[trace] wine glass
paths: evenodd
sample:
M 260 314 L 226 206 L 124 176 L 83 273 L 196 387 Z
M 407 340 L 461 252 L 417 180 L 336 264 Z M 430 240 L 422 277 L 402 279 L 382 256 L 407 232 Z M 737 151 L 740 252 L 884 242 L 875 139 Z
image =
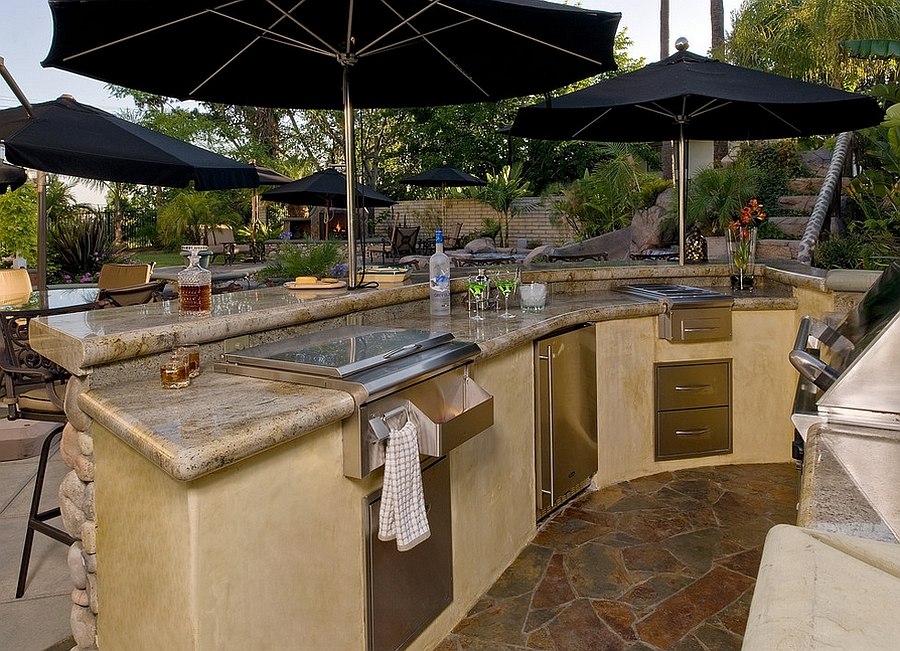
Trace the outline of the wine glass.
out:
M 481 274 L 474 276 L 467 277 L 467 286 L 470 304 L 474 304 L 474 313 L 469 317 L 473 320 L 480 321 L 485 319 L 479 311 L 480 304 L 482 303 L 487 286 L 487 279 Z
M 508 301 L 509 297 L 515 289 L 518 283 L 517 275 L 513 272 L 507 271 L 502 271 L 497 273 L 495 284 L 502 295 L 504 300 L 504 312 L 498 317 L 508 319 L 515 318 L 515 315 L 509 312 L 508 307 Z

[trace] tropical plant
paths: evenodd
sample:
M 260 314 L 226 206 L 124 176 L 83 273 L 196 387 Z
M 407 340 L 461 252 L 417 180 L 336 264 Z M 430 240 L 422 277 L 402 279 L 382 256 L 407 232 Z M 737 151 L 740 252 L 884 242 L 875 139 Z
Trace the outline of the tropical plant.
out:
M 854 61 L 840 45 L 844 40 L 863 39 L 890 40 L 900 38 L 900 4 L 895 0 L 747 0 L 736 13 L 726 47 L 727 58 L 734 63 L 791 77 L 830 85 L 854 91 L 897 76 L 899 62 L 894 59 Z
M 53 270 L 49 275 L 50 282 L 73 283 L 85 283 L 96 282 L 103 264 L 128 262 L 128 257 L 122 244 L 116 244 L 114 234 L 98 216 L 86 211 L 80 216 L 71 216 L 56 220 L 48 226 L 48 267 Z
M 14 256 L 17 252 L 29 262 L 35 261 L 37 257 L 37 194 L 34 184 L 27 183 L 13 192 L 7 192 L 0 196 L 0 253 L 5 256 Z
M 660 193 L 672 184 L 668 181 L 638 168 L 632 145 L 614 143 L 604 145 L 608 158 L 605 162 L 598 164 L 592 173 L 585 172 L 581 178 L 566 186 L 555 186 L 547 195 L 554 212 L 564 218 L 576 233 L 576 238 L 581 240 L 626 227 L 630 224 L 635 212 L 652 204 Z
M 206 228 L 220 224 L 227 224 L 236 228 L 240 223 L 242 217 L 217 194 L 219 193 L 184 190 L 179 192 L 158 210 L 157 227 L 160 238 L 168 246 L 176 246 L 180 244 L 205 244 Z
M 511 166 L 506 164 L 498 174 L 487 173 L 487 185 L 471 189 L 472 195 L 479 201 L 488 205 L 496 211 L 500 219 L 501 229 L 500 234 L 500 246 L 506 246 L 509 238 L 509 223 L 517 215 L 527 211 L 532 208 L 517 202 L 530 194 L 530 186 L 522 177 L 522 163 L 516 163 Z
M 702 231 L 712 234 L 723 234 L 729 220 L 739 214 L 741 209 L 752 198 L 758 196 L 762 183 L 762 176 L 759 169 L 740 159 L 730 166 L 722 168 L 709 167 L 699 171 L 689 183 L 686 211 L 686 222 L 690 224 L 697 223 Z
M 342 256 L 340 244 L 333 241 L 326 241 L 315 243 L 307 241 L 299 244 L 289 243 L 281 244 L 273 259 L 261 270 L 257 273 L 257 277 L 261 280 L 280 278 L 291 280 L 298 276 L 312 276 L 321 277 L 330 274 L 334 269 L 334 275 L 338 275 L 341 271 L 335 269 L 341 261 Z

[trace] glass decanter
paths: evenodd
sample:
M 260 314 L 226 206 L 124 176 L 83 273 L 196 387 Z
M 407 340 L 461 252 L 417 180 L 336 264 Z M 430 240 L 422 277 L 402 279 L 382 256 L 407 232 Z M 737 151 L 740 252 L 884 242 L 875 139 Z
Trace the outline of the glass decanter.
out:
M 177 280 L 179 293 L 180 315 L 209 315 L 211 311 L 211 272 L 200 266 L 198 250 L 190 250 L 189 265 L 178 273 Z

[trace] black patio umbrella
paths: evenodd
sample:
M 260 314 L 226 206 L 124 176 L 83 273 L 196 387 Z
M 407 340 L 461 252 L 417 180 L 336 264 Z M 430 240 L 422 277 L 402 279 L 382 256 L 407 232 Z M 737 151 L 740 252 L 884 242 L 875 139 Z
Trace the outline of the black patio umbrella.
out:
M 291 182 L 294 180 L 269 168 L 253 163 L 252 164 L 258 175 L 259 185 L 283 185 Z
M 242 163 L 124 120 L 104 111 L 78 102 L 70 96 L 62 96 L 56 100 L 35 104 L 29 103 L 13 81 L 12 88 L 24 105 L 0 111 L 0 140 L 9 162 L 38 170 L 89 179 L 171 187 L 186 187 L 191 181 L 198 190 L 258 187 L 261 178 L 253 166 Z M 44 288 L 46 279 L 46 204 L 41 197 L 43 183 L 39 181 L 38 256 L 38 288 Z M 10 74 L 4 68 L 5 80 Z
M 50 0 L 55 27 L 51 49 L 43 64 L 137 89 L 180 98 L 257 106 L 343 109 L 345 160 L 347 173 L 348 219 L 355 220 L 353 181 L 355 177 L 353 107 L 425 106 L 487 101 L 544 92 L 613 68 L 613 42 L 620 15 L 535 0 L 234 0 L 224 3 L 219 0 Z M 348 261 L 349 287 L 355 287 L 355 228 L 350 227 Z M 284 70 L 298 71 L 303 83 L 285 77 Z
M 122 119 L 64 95 L 53 101 L 31 104 L 33 119 L 24 106 L 0 111 L 0 142 L 4 142 L 9 162 L 38 170 L 82 178 L 170 187 L 187 187 L 191 181 L 198 190 L 258 187 L 261 179 L 253 166 L 242 163 Z
M 346 181 L 345 175 L 333 169 L 329 168 L 264 193 L 260 196 L 265 200 L 298 205 L 307 205 L 324 206 L 326 210 L 326 222 L 330 220 L 332 208 L 347 208 Z M 379 207 L 387 207 L 398 202 L 368 186 L 356 182 L 356 206 Z M 348 211 L 348 239 L 351 225 Z
M 445 195 L 447 187 L 461 187 L 482 186 L 488 184 L 485 180 L 448 165 L 442 165 L 425 171 L 411 177 L 401 179 L 402 183 L 424 187 L 441 187 L 441 226 L 445 227 Z
M 552 100 L 551 105 L 536 105 L 520 109 L 510 131 L 513 135 L 541 139 L 629 142 L 675 140 L 678 154 L 680 262 L 684 262 L 684 214 L 686 199 L 687 141 L 691 139 L 714 140 L 749 140 L 794 137 L 854 130 L 879 124 L 884 114 L 875 99 L 760 71 L 731 65 L 682 50 L 663 60 L 626 74 Z
M 27 178 L 26 170 L 24 168 L 2 162 L 2 157 L 0 157 L 0 194 L 4 194 L 8 190 L 15 190 L 26 182 Z
M 332 167 L 268 191 L 261 195 L 265 200 L 302 205 L 312 205 L 347 208 L 346 193 L 346 176 Z M 393 205 L 396 201 L 368 186 L 356 182 L 357 196 L 357 201 L 361 201 L 365 206 L 382 207 Z

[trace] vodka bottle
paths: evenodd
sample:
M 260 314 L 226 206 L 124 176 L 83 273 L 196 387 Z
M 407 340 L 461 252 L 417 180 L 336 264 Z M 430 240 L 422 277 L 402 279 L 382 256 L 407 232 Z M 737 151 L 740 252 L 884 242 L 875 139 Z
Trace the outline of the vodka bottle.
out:
M 450 312 L 450 259 L 443 251 L 443 241 L 442 230 L 439 226 L 435 233 L 435 252 L 429 259 L 430 287 L 430 314 L 434 316 L 448 316 Z

